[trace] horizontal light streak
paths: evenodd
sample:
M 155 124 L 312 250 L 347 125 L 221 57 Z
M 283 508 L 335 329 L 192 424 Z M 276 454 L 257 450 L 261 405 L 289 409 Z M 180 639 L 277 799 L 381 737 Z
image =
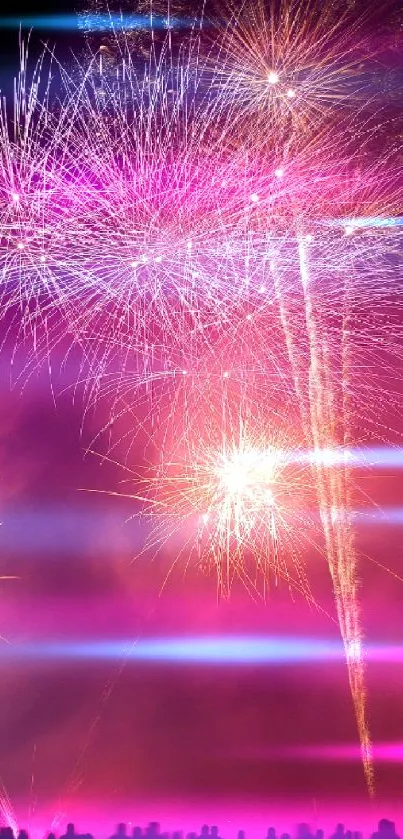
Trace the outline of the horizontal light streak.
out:
M 248 758 L 256 758 L 266 760 L 287 761 L 294 760 L 298 761 L 335 762 L 347 763 L 362 762 L 362 752 L 359 743 L 331 743 L 333 744 L 296 746 L 284 746 L 280 748 L 268 748 L 255 751 L 245 751 L 242 756 Z M 378 763 L 401 763 L 403 759 L 403 741 L 387 742 L 373 743 L 371 749 L 374 760 Z
M 378 228 L 403 227 L 403 217 L 398 216 L 390 217 L 376 216 L 368 217 L 362 216 L 364 217 L 357 217 L 340 219 L 334 222 L 328 222 L 328 225 L 335 226 L 339 226 L 345 228 L 359 229 L 372 228 Z
M 112 32 L 117 31 L 142 30 L 152 28 L 156 30 L 168 30 L 173 26 L 185 29 L 194 25 L 194 20 L 186 18 L 171 19 L 160 15 L 112 14 L 90 14 L 79 16 L 75 14 L 31 15 L 18 17 L 14 16 L 0 16 L 0 29 L 13 29 L 21 27 L 25 29 L 38 29 L 52 31 L 65 31 L 69 32 L 82 30 L 96 32 L 108 31 Z
M 306 664 L 318 662 L 343 662 L 346 655 L 343 645 L 339 641 L 286 637 L 246 636 L 192 637 L 146 639 L 135 642 L 126 639 L 34 641 L 13 643 L 1 643 L 0 648 L 1 661 L 58 660 L 91 660 L 95 661 L 122 658 L 132 661 L 196 664 L 253 665 L 275 665 Z M 370 644 L 365 647 L 358 647 L 352 651 L 370 661 L 403 664 L 403 645 Z
M 286 760 L 295 759 L 299 761 L 360 762 L 362 758 L 361 750 L 358 743 L 349 743 L 345 744 L 334 744 L 315 746 L 284 747 L 283 749 L 267 750 L 259 756 L 281 760 Z M 376 762 L 395 763 L 403 762 L 403 742 L 398 741 L 396 742 L 386 742 L 374 743 L 372 746 L 373 757 Z

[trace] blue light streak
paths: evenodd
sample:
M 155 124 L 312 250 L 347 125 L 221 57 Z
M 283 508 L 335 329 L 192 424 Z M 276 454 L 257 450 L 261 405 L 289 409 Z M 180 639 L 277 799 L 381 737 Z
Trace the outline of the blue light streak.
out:
M 335 448 L 323 449 L 315 451 L 303 451 L 288 455 L 288 459 L 293 462 L 316 464 L 325 467 L 347 466 L 350 468 L 372 468 L 370 469 L 386 468 L 403 469 L 403 447 L 379 446 L 377 447 L 366 447 L 343 449 L 345 448 Z M 286 452 L 284 457 L 287 458 Z
M 121 14 L 112 13 L 108 14 L 89 14 L 81 17 L 75 14 L 47 15 L 30 15 L 21 17 L 7 16 L 0 17 L 0 29 L 36 29 L 60 32 L 84 31 L 89 32 L 123 32 L 137 30 L 168 30 L 173 27 L 184 29 L 194 26 L 195 21 L 190 18 L 177 18 L 173 19 L 157 15 L 151 15 Z
M 16 663 L 37 660 L 45 661 L 70 660 L 96 661 L 123 658 L 131 662 L 154 662 L 174 664 L 239 665 L 258 665 L 273 666 L 327 662 L 343 662 L 346 656 L 342 643 L 338 641 L 281 637 L 230 636 L 226 637 L 199 637 L 147 639 L 135 642 L 129 640 L 39 641 L 23 642 L 12 644 L 4 643 L 0 644 L 0 660 Z M 362 654 L 366 660 L 394 662 L 403 662 L 403 646 L 372 645 L 363 649 Z
M 148 529 L 146 523 L 138 519 L 126 526 L 126 519 L 140 508 L 135 502 L 128 505 L 123 498 L 119 511 L 112 505 L 103 504 L 101 509 L 88 506 L 43 505 L 35 508 L 21 506 L 3 511 L 0 532 L 0 550 L 4 553 L 26 552 L 43 560 L 59 561 L 70 558 L 72 554 L 81 554 L 87 550 L 89 545 L 97 548 L 98 555 L 109 556 L 116 552 L 116 540 L 126 535 L 130 542 L 131 550 L 139 550 L 143 545 Z
M 388 507 L 379 509 L 375 508 L 370 508 L 363 510 L 355 510 L 350 513 L 349 518 L 352 524 L 356 524 L 368 526 L 372 525 L 379 527 L 380 525 L 389 526 L 399 526 L 403 525 L 403 507 Z
M 362 217 L 346 218 L 333 221 L 327 223 L 328 226 L 333 226 L 345 228 L 361 229 L 372 228 L 380 228 L 403 227 L 403 217 L 398 216 L 394 217 L 385 217 L 379 216 L 367 217 Z

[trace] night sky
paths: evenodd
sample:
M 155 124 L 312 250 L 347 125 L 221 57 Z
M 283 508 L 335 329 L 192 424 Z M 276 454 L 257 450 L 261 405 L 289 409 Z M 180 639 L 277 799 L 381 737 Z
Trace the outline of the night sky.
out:
M 29 800 L 32 768 L 38 805 L 53 813 L 60 798 L 74 813 L 85 801 L 127 801 L 146 802 L 161 801 L 240 801 L 289 798 L 305 802 L 366 799 L 359 757 L 349 763 L 291 758 L 286 752 L 294 748 L 356 744 L 356 730 L 344 663 L 261 666 L 255 664 L 239 666 L 109 661 L 14 661 L 11 655 L 2 667 L 0 736 L 3 749 L 3 780 L 13 801 Z M 93 417 L 82 432 L 82 412 L 69 391 L 52 400 L 49 378 L 44 371 L 10 392 L 8 371 L 2 373 L 1 454 L 3 476 L 1 545 L 3 573 L 19 577 L 2 583 L 1 631 L 8 642 L 122 639 L 208 635 L 278 635 L 338 639 L 326 564 L 308 568 L 325 615 L 297 596 L 293 601 L 285 584 L 271 590 L 267 604 L 254 604 L 241 589 L 234 589 L 230 602 L 217 603 L 215 580 L 195 571 L 174 574 L 163 594 L 164 556 L 152 563 L 145 557 L 131 561 L 144 534 L 136 521 L 126 522 L 133 509 L 126 501 L 80 490 L 119 490 L 120 470 L 85 452 L 85 444 L 97 428 Z M 401 623 L 402 583 L 364 557 L 361 564 L 364 625 L 368 642 L 403 643 Z M 401 664 L 370 664 L 368 671 L 370 716 L 375 743 L 390 743 L 402 740 L 401 708 L 395 697 L 402 689 Z M 400 528 L 377 527 L 361 533 L 360 548 L 399 574 L 401 559 Z M 399 794 L 403 774 L 399 763 L 381 763 L 378 768 L 379 796 L 394 800 Z M 401 477 L 392 474 L 376 479 L 371 491 L 377 500 L 398 503 Z M 68 791 L 80 752 L 83 748 L 78 791 Z
M 15 660 L 9 655 L 1 664 L 0 705 L 1 780 L 20 816 L 47 828 L 57 810 L 71 816 L 104 811 L 128 817 L 133 802 L 133 820 L 160 818 L 173 806 L 191 826 L 191 813 L 227 806 L 229 811 L 255 813 L 262 802 L 293 801 L 287 812 L 294 814 L 300 801 L 301 815 L 325 812 L 326 802 L 335 801 L 335 810 L 367 801 L 360 757 L 347 761 L 290 756 L 293 749 L 356 745 L 357 737 L 345 663 L 289 665 L 213 665 L 128 661 L 114 657 L 109 660 Z M 267 603 L 255 603 L 236 585 L 230 602 L 217 602 L 216 581 L 196 569 L 176 569 L 164 591 L 160 591 L 171 556 L 135 557 L 145 538 L 144 525 L 130 519 L 134 505 L 107 493 L 122 490 L 120 467 L 101 458 L 108 448 L 104 436 L 97 436 L 107 417 L 103 404 L 83 418 L 83 395 L 76 383 L 80 360 L 73 350 L 62 367 L 63 346 L 50 371 L 46 365 L 25 367 L 24 346 L 19 349 L 10 374 L 13 334 L 5 341 L 0 360 L 0 442 L 1 484 L 0 573 L 16 577 L 1 582 L 0 631 L 6 643 L 156 638 L 186 636 L 285 635 L 338 640 L 330 580 L 324 560 L 307 559 L 319 610 L 281 584 L 270 591 Z M 403 600 L 401 527 L 382 524 L 360 529 L 362 622 L 368 642 L 403 644 Z M 376 769 L 379 801 L 390 801 L 398 813 L 403 781 L 402 662 L 368 665 L 369 720 L 375 744 L 401 743 L 400 761 L 380 761 Z M 369 478 L 371 497 L 381 505 L 399 506 L 402 490 L 402 473 L 384 470 Z M 18 49 L 18 33 L 1 33 L 2 85 L 6 88 Z M 13 4 L 12 14 L 72 10 L 68 3 Z M 72 36 L 59 36 L 59 49 L 65 54 Z M 73 47 L 83 48 L 76 35 Z

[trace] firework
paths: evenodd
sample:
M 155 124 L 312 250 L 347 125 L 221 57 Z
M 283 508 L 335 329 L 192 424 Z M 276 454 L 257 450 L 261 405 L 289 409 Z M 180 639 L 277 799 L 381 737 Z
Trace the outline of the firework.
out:
M 299 3 L 287 0 L 279 3 L 251 2 L 245 0 L 240 4 L 225 3 L 219 5 L 213 18 L 214 30 L 213 46 L 205 68 L 211 71 L 209 80 L 217 95 L 211 107 L 224 105 L 229 111 L 229 134 L 233 133 L 234 123 L 244 142 L 255 144 L 252 133 L 260 146 L 271 145 L 274 133 L 287 149 L 306 143 L 309 136 L 321 129 L 324 123 L 336 130 L 345 117 L 351 121 L 351 100 L 356 108 L 379 108 L 379 102 L 373 102 L 373 94 L 365 78 L 365 70 L 373 51 L 365 34 L 368 15 L 360 17 L 354 9 L 345 4 L 330 4 L 320 7 L 314 2 Z M 223 27 L 223 18 L 228 24 Z
M 261 398 L 267 399 L 267 387 L 228 380 L 204 379 L 196 386 L 183 375 L 181 386 L 171 384 L 171 394 L 159 403 L 159 422 L 152 435 L 147 437 L 148 421 L 142 423 L 143 468 L 137 472 L 129 467 L 128 494 L 141 504 L 140 515 L 151 520 L 151 532 L 144 549 L 148 552 L 169 551 L 172 542 L 179 546 L 170 571 L 179 563 L 187 566 L 192 563 L 206 570 L 215 569 L 219 596 L 228 596 L 234 580 L 241 580 L 252 594 L 264 596 L 271 580 L 285 579 L 290 587 L 303 592 L 312 600 L 304 564 L 304 545 L 320 550 L 319 523 L 312 470 L 306 459 L 298 456 L 299 444 L 295 429 L 291 432 L 291 414 L 296 405 L 289 402 L 286 421 L 272 392 L 271 423 L 267 417 L 267 404 L 262 405 Z M 300 529 L 305 534 L 302 541 L 299 534 Z
M 260 1 L 229 11 L 227 27 L 217 26 L 216 17 L 201 17 L 182 40 L 173 44 L 171 28 L 160 40 L 116 33 L 82 67 L 58 68 L 58 94 L 52 101 L 50 77 L 42 60 L 29 83 L 24 52 L 11 129 L 6 105 L 1 120 L 0 150 L 2 314 L 14 316 L 22 333 L 28 330 L 48 350 L 64 337 L 82 347 L 90 403 L 108 399 L 111 414 L 104 431 L 132 419 L 119 441 L 126 446 L 134 424 L 144 449 L 144 467 L 130 492 L 157 524 L 148 547 L 183 542 L 175 558 L 215 568 L 220 592 L 227 594 L 237 577 L 255 594 L 279 576 L 311 597 L 304 561 L 310 550 L 326 557 L 333 584 L 368 786 L 374 788 L 370 741 L 366 720 L 362 642 L 357 593 L 357 557 L 350 517 L 354 485 L 348 463 L 328 466 L 320 453 L 352 447 L 358 418 L 376 436 L 379 427 L 376 365 L 392 370 L 401 356 L 400 296 L 395 278 L 401 274 L 400 229 L 401 190 L 396 143 L 374 160 L 372 153 L 383 114 L 365 80 L 369 51 L 361 20 L 350 26 L 350 14 L 290 1 L 269 6 Z M 297 456 L 301 450 L 313 453 L 310 466 Z
M 34 82 L 28 96 L 22 80 L 17 98 L 18 130 L 12 140 L 3 120 L 3 278 L 3 300 L 8 308 L 19 307 L 23 324 L 36 327 L 42 317 L 47 331 L 55 311 L 62 314 L 65 331 L 82 346 L 100 372 L 114 359 L 121 365 L 126 351 L 144 356 L 144 369 L 151 373 L 155 354 L 171 372 L 175 367 L 175 359 L 185 354 L 197 357 L 213 323 L 215 331 L 232 330 L 246 304 L 252 313 L 274 300 L 273 265 L 278 265 L 289 286 L 295 283 L 298 230 L 305 227 L 330 255 L 339 277 L 356 246 L 331 236 L 323 225 L 355 209 L 368 211 L 367 196 L 380 173 L 368 171 L 358 184 L 348 174 L 345 162 L 330 152 L 330 142 L 323 135 L 286 160 L 275 133 L 271 150 L 223 149 L 212 141 L 205 100 L 197 95 L 202 71 L 195 78 L 189 56 L 172 65 L 169 52 L 147 63 L 142 73 L 128 51 L 122 53 L 118 75 L 112 79 L 94 70 L 94 61 L 80 79 L 63 76 L 64 97 L 53 115 L 46 98 L 38 99 L 39 80 Z M 324 276 L 324 263 L 315 265 L 314 277 L 320 280 Z M 387 183 L 394 178 L 391 166 Z

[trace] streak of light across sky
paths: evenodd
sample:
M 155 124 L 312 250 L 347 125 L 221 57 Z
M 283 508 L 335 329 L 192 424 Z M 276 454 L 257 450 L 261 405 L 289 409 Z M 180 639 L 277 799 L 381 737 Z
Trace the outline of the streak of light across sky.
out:
M 323 662 L 343 662 L 346 654 L 342 644 L 338 641 L 303 638 L 259 636 L 155 638 L 133 641 L 128 639 L 118 640 L 114 639 L 73 641 L 69 640 L 4 643 L 0 646 L 0 657 L 2 661 L 23 662 L 35 660 L 100 660 L 125 658 L 129 661 L 218 665 L 259 665 L 274 666 Z M 351 656 L 363 655 L 367 661 L 400 665 L 403 661 L 403 646 L 371 643 L 362 648 L 358 647 L 351 650 Z
M 36 28 L 52 31 L 63 31 L 72 32 L 84 29 L 88 31 L 122 31 L 148 29 L 152 26 L 153 29 L 168 29 L 173 25 L 185 29 L 194 25 L 194 20 L 185 18 L 171 20 L 169 17 L 159 15 L 111 14 L 88 14 L 81 18 L 75 14 L 45 15 L 32 15 L 19 17 L 11 16 L 0 16 L 0 28 L 14 30 L 20 26 L 24 29 Z

